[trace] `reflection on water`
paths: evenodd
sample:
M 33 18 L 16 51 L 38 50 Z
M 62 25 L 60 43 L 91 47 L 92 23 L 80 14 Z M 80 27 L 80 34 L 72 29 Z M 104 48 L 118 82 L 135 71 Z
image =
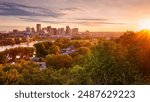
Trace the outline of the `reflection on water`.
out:
M 3 51 L 7 49 L 19 47 L 33 47 L 34 44 L 42 41 L 35 41 L 33 42 L 28 42 L 19 44 L 11 45 L 4 46 L 0 46 L 0 51 Z

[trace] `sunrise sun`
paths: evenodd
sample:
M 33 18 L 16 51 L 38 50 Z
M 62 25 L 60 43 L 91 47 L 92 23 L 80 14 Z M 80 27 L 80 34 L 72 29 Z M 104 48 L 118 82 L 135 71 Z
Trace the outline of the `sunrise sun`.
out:
M 144 20 L 140 20 L 138 24 L 138 30 L 142 30 L 147 29 L 145 30 L 150 30 L 150 19 L 142 19 Z

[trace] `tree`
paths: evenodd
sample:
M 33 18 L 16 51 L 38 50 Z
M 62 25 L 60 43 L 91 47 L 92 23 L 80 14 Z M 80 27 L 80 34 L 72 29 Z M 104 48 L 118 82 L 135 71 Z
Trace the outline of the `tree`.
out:
M 59 54 L 60 53 L 60 49 L 59 46 L 58 46 L 51 42 L 41 42 L 43 43 L 38 43 L 34 45 L 36 49 L 36 53 L 37 57 L 44 57 L 44 59 L 46 55 L 51 54 Z
M 39 57 L 44 57 L 48 54 L 47 53 L 45 49 L 45 47 L 43 43 L 38 43 L 34 44 L 34 46 L 36 50 L 36 56 Z
M 18 48 L 14 48 L 10 49 L 0 52 L 0 57 L 1 55 L 0 62 L 1 64 L 5 64 L 7 62 L 16 62 L 14 61 L 22 59 L 29 60 L 30 60 L 30 57 L 33 57 L 34 52 L 34 48 L 32 47 L 16 47 Z M 18 55 L 18 59 L 17 57 Z
M 72 63 L 72 59 L 71 56 L 67 55 L 60 54 L 58 55 L 48 55 L 46 58 L 46 66 L 52 68 L 56 69 L 65 68 L 69 68 L 70 67 Z
M 70 42 L 70 45 L 72 45 L 76 48 L 85 47 L 90 48 L 92 44 L 90 44 L 92 43 L 87 40 L 74 40 Z
M 82 55 L 86 55 L 89 51 L 89 48 L 85 47 L 82 47 L 78 48 L 77 52 Z
M 78 65 L 74 65 L 76 66 L 73 66 L 73 68 L 71 68 L 69 73 L 70 75 L 68 76 L 70 76 L 68 80 L 67 84 L 71 84 L 76 85 L 74 84 L 79 85 L 87 85 L 92 84 L 92 81 L 88 74 L 88 72 L 86 72 L 85 68 L 82 67 Z
M 49 50 L 48 48 L 47 51 L 48 49 L 48 54 L 59 54 L 60 53 L 60 49 L 59 46 L 58 46 L 54 44 L 55 45 L 50 46 Z
M 7 85 L 12 84 L 16 84 L 16 83 L 21 76 L 16 69 L 12 69 L 8 71 L 3 75 L 3 79 L 5 83 L 3 83 Z
M 0 65 L 0 85 L 4 84 L 3 76 L 4 74 L 3 67 L 4 66 Z
M 82 42 L 78 40 L 75 40 L 70 42 L 72 46 L 73 45 L 75 48 L 79 48 L 82 47 Z
M 60 39 L 56 39 L 54 43 L 61 48 L 65 48 L 69 46 L 70 40 L 67 38 L 58 38 Z
M 0 64 L 5 64 L 7 62 L 6 58 L 6 54 L 4 52 L 0 52 Z
M 52 68 L 49 68 L 47 69 L 42 72 L 44 74 L 42 75 L 44 78 L 44 82 L 43 80 L 44 84 L 53 85 L 65 85 L 66 83 L 66 79 L 68 79 L 67 74 L 67 69 L 61 69 L 57 70 Z
M 139 84 L 143 83 L 142 77 L 140 75 L 135 65 L 129 62 L 126 56 L 126 51 L 116 43 L 112 41 L 100 41 L 96 46 L 92 48 L 92 51 L 87 58 L 87 60 L 84 66 L 89 74 L 91 78 L 95 85 L 96 84 L 112 84 L 110 85 L 119 84 L 124 84 L 122 85 L 131 84 Z
M 125 47 L 126 50 L 127 48 L 128 54 L 128 60 L 132 63 L 133 63 L 137 66 L 141 73 L 142 71 L 144 75 L 145 74 L 149 74 L 150 70 L 150 44 L 149 46 L 150 40 L 150 35 L 149 37 L 150 32 L 147 30 L 143 30 L 141 31 L 136 33 L 132 32 L 127 32 L 122 36 L 118 39 L 117 38 L 117 43 L 118 43 Z

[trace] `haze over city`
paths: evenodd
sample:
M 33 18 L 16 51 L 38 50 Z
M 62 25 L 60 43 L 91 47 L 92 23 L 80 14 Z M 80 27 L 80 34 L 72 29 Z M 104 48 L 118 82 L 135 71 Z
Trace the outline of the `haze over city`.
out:
M 26 27 L 29 26 L 34 27 L 36 23 L 40 23 L 45 26 L 49 25 L 59 28 L 57 27 L 62 27 L 68 25 L 74 27 L 78 27 L 82 31 L 88 30 L 93 31 L 119 31 L 134 30 L 138 30 L 142 28 L 140 26 L 141 22 L 148 21 L 150 17 L 150 9 L 149 5 L 150 1 L 148 0 L 94 0 L 40 0 L 42 1 L 36 0 L 31 0 L 33 1 L 27 0 L 0 0 L 0 31 L 9 31 L 16 28 L 17 29 L 22 30 Z

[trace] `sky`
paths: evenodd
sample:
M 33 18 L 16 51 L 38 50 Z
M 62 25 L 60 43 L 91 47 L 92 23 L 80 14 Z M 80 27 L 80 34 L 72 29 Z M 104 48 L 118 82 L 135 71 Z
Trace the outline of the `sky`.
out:
M 22 30 L 26 28 L 27 26 L 31 27 L 35 27 L 37 23 L 43 24 L 42 25 L 42 27 L 50 26 L 58 28 L 60 27 L 64 27 L 68 25 L 72 28 L 78 27 L 81 31 L 89 30 L 90 31 L 120 31 L 133 30 L 137 30 L 139 22 L 142 20 L 146 19 L 150 19 L 150 0 L 0 0 L 0 31 L 2 31 L 16 29 Z

